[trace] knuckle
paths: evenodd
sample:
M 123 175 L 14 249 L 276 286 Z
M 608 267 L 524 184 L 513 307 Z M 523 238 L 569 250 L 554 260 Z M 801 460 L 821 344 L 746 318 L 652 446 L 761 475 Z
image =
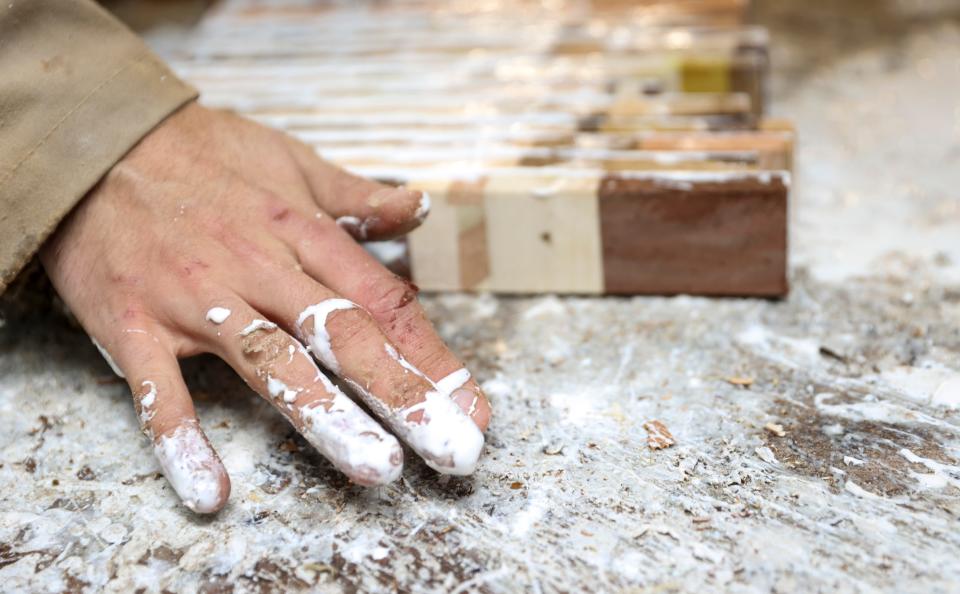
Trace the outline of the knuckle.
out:
M 185 257 L 179 259 L 172 264 L 174 273 L 182 284 L 190 286 L 194 286 L 201 285 L 208 278 L 210 266 L 207 262 L 200 258 L 194 257 Z
M 341 195 L 348 196 L 360 196 L 372 185 L 371 181 L 341 169 L 336 172 L 335 182 L 336 192 Z
M 280 222 L 288 219 L 291 215 L 295 214 L 288 201 L 284 199 L 272 191 L 264 189 L 257 191 L 258 196 L 258 200 L 261 204 L 265 214 L 270 220 Z
M 414 324 L 415 320 L 423 316 L 422 310 L 417 299 L 418 287 L 405 280 L 394 276 L 389 279 L 378 278 L 369 280 L 362 289 L 369 310 L 377 321 L 392 328 L 402 324 Z
M 245 358 L 257 369 L 268 369 L 277 361 L 286 355 L 288 347 L 291 343 L 285 334 L 274 328 L 262 328 L 254 331 L 241 337 L 241 350 Z
M 120 342 L 125 343 L 136 339 L 140 331 L 154 333 L 157 326 L 157 318 L 150 307 L 140 298 L 129 296 L 109 303 L 106 308 L 104 321 L 107 328 L 111 328 L 118 338 Z
M 304 224 L 304 232 L 298 236 L 294 243 L 297 256 L 302 260 L 308 260 L 316 255 L 318 249 L 318 245 L 322 245 L 330 240 L 332 233 L 339 229 L 329 216 L 324 215 L 320 218 L 314 217 L 308 218 Z
M 214 231 L 213 237 L 227 252 L 240 261 L 262 268 L 267 268 L 273 263 L 274 258 L 261 242 L 255 241 L 246 237 L 241 229 L 223 225 Z
M 429 374 L 442 373 L 451 367 L 457 368 L 459 365 L 451 365 L 452 357 L 443 345 L 438 343 L 430 345 L 424 343 L 426 341 L 420 341 L 408 347 L 411 351 L 416 353 L 417 365 L 424 373 Z
M 363 309 L 356 308 L 348 310 L 342 310 L 333 314 L 330 321 L 331 339 L 335 350 L 343 349 L 348 350 L 364 344 L 377 334 L 375 323 Z
M 146 305 L 138 298 L 132 295 L 123 295 L 113 299 L 107 298 L 107 306 L 106 310 L 110 312 L 124 325 L 132 323 L 141 323 L 149 318 Z

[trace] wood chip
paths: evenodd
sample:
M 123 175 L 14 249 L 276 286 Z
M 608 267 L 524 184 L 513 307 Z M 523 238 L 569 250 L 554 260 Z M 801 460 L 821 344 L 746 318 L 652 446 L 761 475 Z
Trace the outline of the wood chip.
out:
M 842 362 L 847 363 L 847 357 L 846 357 L 838 351 L 826 346 L 820 346 L 818 350 L 820 355 L 829 358 Z
M 786 433 L 782 425 L 770 422 L 768 422 L 764 427 L 765 430 L 774 435 L 778 437 L 785 437 Z
M 709 517 L 703 516 L 700 516 L 692 518 L 692 522 L 695 523 L 706 523 L 711 522 L 711 518 Z
M 672 446 L 676 443 L 674 438 L 666 426 L 661 421 L 654 419 L 644 423 L 643 428 L 648 432 L 648 438 L 647 442 L 650 449 L 655 450 L 663 449 Z
M 768 463 L 773 464 L 777 464 L 778 460 L 773 452 L 770 448 L 766 446 L 755 448 L 755 452 L 759 458 Z
M 752 377 L 738 376 L 729 376 L 724 378 L 724 381 L 736 386 L 749 387 L 754 383 L 754 379 Z
M 547 455 L 558 455 L 562 454 L 564 448 L 564 444 L 559 442 L 553 442 L 546 445 L 542 450 L 543 453 Z

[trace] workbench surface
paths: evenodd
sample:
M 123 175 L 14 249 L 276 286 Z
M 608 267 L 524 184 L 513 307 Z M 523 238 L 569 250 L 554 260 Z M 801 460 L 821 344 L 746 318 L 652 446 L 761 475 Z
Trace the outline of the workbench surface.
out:
M 482 382 L 495 410 L 480 468 L 469 478 L 440 477 L 410 455 L 402 480 L 378 490 L 351 486 L 218 361 L 203 357 L 184 364 L 202 422 L 234 480 L 231 503 L 215 518 L 198 518 L 179 504 L 140 433 L 127 388 L 113 376 L 88 339 L 63 321 L 6 320 L 0 338 L 0 590 L 37 592 L 66 590 L 281 591 L 310 584 L 320 591 L 737 591 L 949 591 L 960 582 L 960 125 L 960 14 L 938 3 L 893 10 L 894 3 L 812 3 L 795 1 L 760 4 L 758 17 L 772 29 L 773 73 L 772 113 L 796 121 L 800 143 L 792 195 L 791 294 L 785 301 L 689 298 L 503 298 L 452 294 L 422 299 L 440 331 Z M 643 422 L 662 420 L 678 442 L 668 449 L 649 450 Z

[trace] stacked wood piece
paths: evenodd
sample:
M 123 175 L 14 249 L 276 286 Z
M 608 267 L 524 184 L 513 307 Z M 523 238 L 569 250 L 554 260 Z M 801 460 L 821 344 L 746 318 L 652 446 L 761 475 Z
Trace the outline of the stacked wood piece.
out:
M 403 1 L 336 4 L 286 0 L 224 0 L 205 18 L 192 40 L 167 57 L 177 70 L 201 89 L 205 103 L 230 108 L 301 137 L 326 157 L 364 175 L 429 191 L 434 205 L 429 219 L 402 245 L 413 281 L 425 290 L 485 290 L 519 293 L 534 292 L 783 296 L 787 291 L 787 201 L 795 133 L 789 123 L 764 117 L 764 88 L 768 67 L 766 30 L 743 24 L 746 0 L 535 1 Z

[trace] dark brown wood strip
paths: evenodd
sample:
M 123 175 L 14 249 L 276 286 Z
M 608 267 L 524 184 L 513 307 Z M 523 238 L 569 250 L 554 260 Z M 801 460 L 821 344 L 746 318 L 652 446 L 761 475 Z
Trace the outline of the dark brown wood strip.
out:
M 651 178 L 626 178 L 614 175 L 605 177 L 598 189 L 605 292 L 622 294 L 685 294 L 776 297 L 787 294 L 787 187 L 779 173 L 749 177 L 727 178 L 722 181 L 679 181 Z

